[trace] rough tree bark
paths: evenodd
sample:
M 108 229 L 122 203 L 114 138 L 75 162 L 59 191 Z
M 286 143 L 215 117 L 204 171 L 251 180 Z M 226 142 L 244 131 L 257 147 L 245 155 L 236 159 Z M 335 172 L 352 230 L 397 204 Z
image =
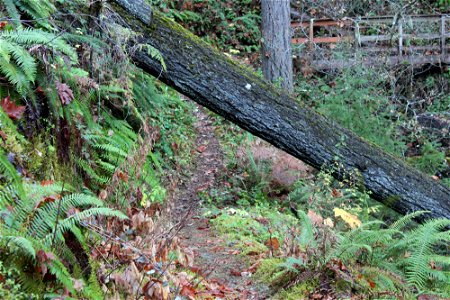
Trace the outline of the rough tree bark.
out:
M 268 0 L 261 0 L 262 26 L 262 68 L 264 76 L 268 81 L 275 82 L 281 79 L 281 86 L 289 92 L 293 92 L 293 70 L 291 44 L 291 29 L 290 24 L 291 20 L 290 13 L 290 0 L 282 0 L 278 1 Z
M 260 78 L 248 69 L 228 58 L 171 20 L 154 11 L 151 24 L 147 25 L 148 19 L 139 16 L 143 8 L 133 11 L 137 0 L 115 0 L 110 4 L 117 17 L 109 16 L 110 21 L 129 28 L 138 33 L 136 41 L 130 41 L 130 49 L 137 43 L 149 44 L 158 49 L 164 58 L 167 69 L 163 71 L 160 62 L 145 51 L 135 51 L 130 54 L 135 63 L 144 70 L 195 101 L 290 154 L 317 168 L 326 166 L 334 169 L 334 176 L 338 178 L 349 177 L 354 178 L 370 190 L 374 198 L 403 214 L 419 210 L 428 210 L 432 212 L 425 217 L 450 217 L 450 189 L 406 165 L 400 160 L 386 153 L 330 120 L 320 115 Z

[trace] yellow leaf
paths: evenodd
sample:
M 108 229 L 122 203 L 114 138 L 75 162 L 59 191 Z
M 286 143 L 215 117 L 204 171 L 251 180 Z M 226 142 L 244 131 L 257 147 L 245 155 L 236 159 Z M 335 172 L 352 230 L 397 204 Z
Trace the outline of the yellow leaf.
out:
M 335 217 L 340 217 L 353 229 L 358 227 L 361 226 L 361 222 L 358 218 L 358 217 L 353 215 L 342 209 L 338 208 L 335 208 L 333 209 Z

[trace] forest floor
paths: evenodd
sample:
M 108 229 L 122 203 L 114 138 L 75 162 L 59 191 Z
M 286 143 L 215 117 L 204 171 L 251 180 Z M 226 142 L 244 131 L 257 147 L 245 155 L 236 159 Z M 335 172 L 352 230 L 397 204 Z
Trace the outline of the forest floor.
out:
M 206 286 L 212 296 L 228 299 L 267 299 L 268 287 L 261 283 L 256 282 L 252 277 L 252 273 L 247 271 L 253 262 L 242 256 L 234 246 L 234 242 L 217 233 L 211 226 L 208 218 L 203 216 L 206 208 L 202 204 L 199 194 L 203 191 L 215 188 L 220 184 L 219 175 L 225 169 L 224 156 L 211 117 L 207 115 L 202 108 L 198 107 L 195 112 L 196 121 L 194 125 L 197 135 L 196 142 L 197 148 L 193 157 L 194 165 L 188 180 L 179 186 L 178 198 L 175 202 L 175 215 L 187 217 L 183 228 L 179 231 L 180 244 L 183 248 L 190 249 L 194 255 L 194 268 L 202 279 L 196 284 Z

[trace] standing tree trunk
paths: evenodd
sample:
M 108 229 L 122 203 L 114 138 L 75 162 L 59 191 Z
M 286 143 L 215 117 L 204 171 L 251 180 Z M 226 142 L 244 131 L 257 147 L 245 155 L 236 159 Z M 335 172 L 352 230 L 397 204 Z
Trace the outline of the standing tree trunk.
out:
M 290 0 L 281 0 L 277 1 L 271 0 L 262 0 L 261 4 L 262 14 L 262 69 L 265 78 L 272 82 L 277 82 L 281 79 L 281 86 L 289 92 L 293 92 L 293 71 L 291 45 L 290 10 Z

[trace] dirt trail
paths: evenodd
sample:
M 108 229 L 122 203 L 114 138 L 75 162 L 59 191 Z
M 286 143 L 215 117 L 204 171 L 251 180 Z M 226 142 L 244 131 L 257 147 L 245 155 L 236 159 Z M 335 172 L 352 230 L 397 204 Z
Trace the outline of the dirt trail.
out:
M 239 256 L 236 250 L 232 248 L 232 241 L 225 241 L 218 236 L 210 226 L 208 219 L 202 217 L 203 209 L 198 196 L 199 192 L 213 188 L 219 184 L 218 176 L 224 167 L 224 160 L 220 145 L 215 133 L 212 119 L 199 106 L 195 113 L 197 120 L 194 126 L 197 132 L 195 166 L 189 179 L 182 188 L 181 192 L 182 196 L 176 205 L 180 214 L 186 217 L 186 211 L 191 207 L 191 211 L 184 226 L 179 233 L 180 241 L 183 247 L 190 248 L 194 254 L 194 266 L 199 269 L 204 276 L 204 280 L 210 284 L 215 284 L 221 287 L 221 291 L 225 293 L 225 299 L 266 299 L 267 287 L 254 281 L 246 272 L 242 273 L 248 264 L 243 257 Z

